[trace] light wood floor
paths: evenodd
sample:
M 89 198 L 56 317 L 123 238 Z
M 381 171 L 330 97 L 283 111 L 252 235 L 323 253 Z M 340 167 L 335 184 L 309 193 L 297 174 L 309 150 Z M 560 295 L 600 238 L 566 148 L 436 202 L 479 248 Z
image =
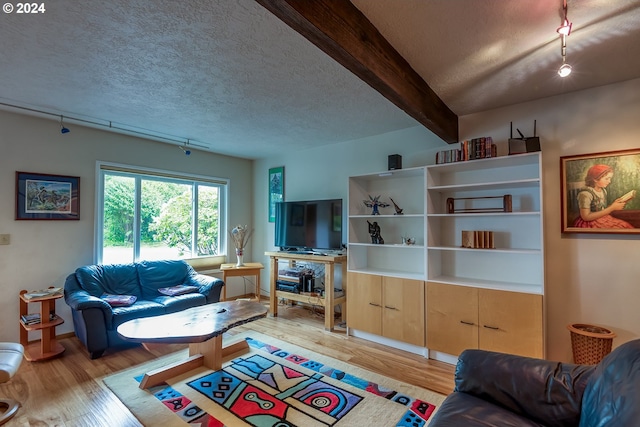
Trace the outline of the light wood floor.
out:
M 136 427 L 141 425 L 123 405 L 102 383 L 101 378 L 116 372 L 186 347 L 178 345 L 168 345 L 159 347 L 150 352 L 140 347 L 117 351 L 108 351 L 99 359 L 91 360 L 81 343 L 74 336 L 58 340 L 67 349 L 61 357 L 48 361 L 32 363 L 25 360 L 12 380 L 0 385 L 0 396 L 13 398 L 21 402 L 22 406 L 14 418 L 2 427 L 63 427 L 76 426 L 99 427 Z M 399 380 L 446 394 L 452 392 L 454 366 L 352 337 L 348 337 L 340 327 L 333 333 L 324 332 L 322 316 L 302 307 L 280 307 L 278 318 L 269 317 L 231 330 L 230 334 L 246 330 L 254 330 L 320 353 Z

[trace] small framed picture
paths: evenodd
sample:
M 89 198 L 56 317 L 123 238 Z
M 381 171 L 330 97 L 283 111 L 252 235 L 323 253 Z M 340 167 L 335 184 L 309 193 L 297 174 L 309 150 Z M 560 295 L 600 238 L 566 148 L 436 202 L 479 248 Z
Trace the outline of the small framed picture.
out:
M 16 176 L 16 207 L 15 220 L 80 220 L 79 212 L 80 182 L 80 177 L 24 172 L 17 171 Z
M 640 234 L 640 164 L 640 149 L 606 152 L 561 157 L 560 162 L 562 233 L 597 233 Z
M 284 166 L 278 167 L 269 169 L 269 183 L 268 198 L 269 222 L 275 222 L 275 203 L 284 201 Z

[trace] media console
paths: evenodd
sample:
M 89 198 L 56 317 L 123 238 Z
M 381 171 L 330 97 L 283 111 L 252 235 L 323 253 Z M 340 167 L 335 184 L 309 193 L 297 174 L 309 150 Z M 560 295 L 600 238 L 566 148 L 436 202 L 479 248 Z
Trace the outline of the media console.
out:
M 341 305 L 341 322 L 346 320 L 347 267 L 347 255 L 333 255 L 325 254 L 321 255 L 305 254 L 298 254 L 290 252 L 265 252 L 265 255 L 270 256 L 270 311 L 272 316 L 276 317 L 278 310 L 278 298 L 282 298 L 290 300 L 322 306 L 325 311 L 325 330 L 329 331 L 333 331 L 335 322 L 334 317 L 334 309 L 336 305 Z M 324 296 L 317 295 L 313 296 L 308 294 L 288 292 L 277 289 L 277 283 L 279 279 L 279 268 L 278 261 L 282 259 L 292 261 L 304 261 L 323 264 L 325 273 L 324 282 L 324 286 L 325 292 Z M 334 282 L 335 264 L 341 264 L 342 282 L 343 295 L 335 297 Z

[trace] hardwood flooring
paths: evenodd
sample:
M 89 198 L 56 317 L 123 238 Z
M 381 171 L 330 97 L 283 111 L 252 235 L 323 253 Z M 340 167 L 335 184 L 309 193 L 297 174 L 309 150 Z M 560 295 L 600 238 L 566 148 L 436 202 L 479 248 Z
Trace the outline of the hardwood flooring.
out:
M 157 346 L 151 351 L 138 347 L 117 351 L 107 351 L 103 357 L 92 361 L 81 343 L 74 336 L 58 340 L 67 349 L 61 357 L 47 361 L 31 363 L 25 360 L 12 380 L 0 385 L 0 396 L 13 398 L 21 402 L 22 406 L 14 418 L 2 427 L 66 427 L 75 426 L 98 427 L 137 427 L 141 424 L 103 384 L 100 378 L 186 347 L 186 345 L 173 345 Z M 245 330 L 254 330 L 314 351 L 408 383 L 446 394 L 452 392 L 454 367 L 450 365 L 346 335 L 345 330 L 338 327 L 334 333 L 325 332 L 321 315 L 299 306 L 281 306 L 279 310 L 279 317 L 263 319 L 232 329 L 230 335 Z

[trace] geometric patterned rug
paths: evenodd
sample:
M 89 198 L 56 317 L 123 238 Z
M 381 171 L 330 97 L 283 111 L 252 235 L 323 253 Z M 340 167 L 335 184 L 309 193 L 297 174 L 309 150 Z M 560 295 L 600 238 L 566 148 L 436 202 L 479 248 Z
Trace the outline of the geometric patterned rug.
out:
M 384 426 L 426 426 L 431 415 L 444 398 L 442 395 L 392 380 L 259 333 L 251 332 L 239 337 L 247 340 L 251 351 L 237 356 L 224 363 L 222 369 L 214 372 L 205 368 L 190 373 L 148 390 L 132 390 L 123 394 L 122 373 L 106 378 L 105 382 L 144 425 L 155 425 L 148 411 L 166 413 L 162 407 L 155 407 L 147 400 L 150 396 L 173 414 L 174 420 L 164 416 L 163 427 L 169 421 L 182 421 L 181 425 L 204 426 L 228 426 L 283 427 L 290 426 L 311 427 L 371 425 Z M 144 365 L 128 373 L 128 387 L 136 383 L 149 368 Z M 145 411 L 127 399 L 140 400 L 140 393 L 146 395 Z

